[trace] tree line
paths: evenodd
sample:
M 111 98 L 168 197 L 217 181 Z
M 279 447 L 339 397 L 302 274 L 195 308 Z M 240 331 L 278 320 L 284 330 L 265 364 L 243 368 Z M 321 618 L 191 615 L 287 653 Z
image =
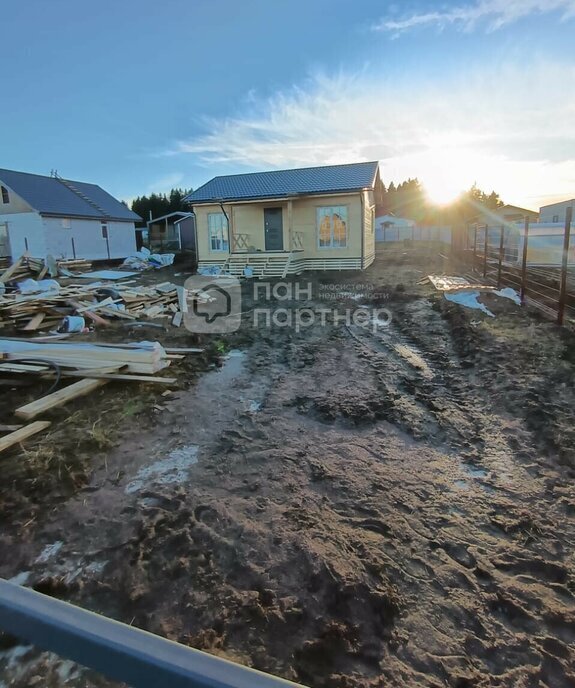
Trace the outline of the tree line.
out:
M 417 178 L 410 178 L 396 185 L 393 181 L 386 187 L 382 182 L 379 189 L 376 189 L 376 216 L 391 214 L 411 219 L 422 225 L 443 225 L 465 223 L 478 214 L 482 208 L 493 210 L 503 205 L 503 201 L 495 191 L 486 193 L 474 185 L 448 206 L 438 206 L 432 203 L 426 194 L 425 189 Z M 192 189 L 173 188 L 169 193 L 154 193 L 137 197 L 131 204 L 131 209 L 144 219 L 138 226 L 145 226 L 150 217 L 157 218 L 178 211 L 190 211 L 190 206 L 182 200 Z
M 422 225 L 443 225 L 461 223 L 465 223 L 485 209 L 494 210 L 504 204 L 498 193 L 494 191 L 487 193 L 478 188 L 475 184 L 450 204 L 443 206 L 436 205 L 427 196 L 424 187 L 417 178 L 411 178 L 396 185 L 392 181 L 387 188 L 384 184 L 377 195 L 377 205 L 376 212 L 377 216 L 390 214 L 411 219 Z
M 131 210 L 139 215 L 144 220 L 136 225 L 139 226 L 146 226 L 146 222 L 150 219 L 150 212 L 152 218 L 157 218 L 175 212 L 180 211 L 189 212 L 191 208 L 188 204 L 183 201 L 185 196 L 191 193 L 192 189 L 173 188 L 168 194 L 162 193 L 152 193 L 149 195 L 139 196 L 132 201 Z

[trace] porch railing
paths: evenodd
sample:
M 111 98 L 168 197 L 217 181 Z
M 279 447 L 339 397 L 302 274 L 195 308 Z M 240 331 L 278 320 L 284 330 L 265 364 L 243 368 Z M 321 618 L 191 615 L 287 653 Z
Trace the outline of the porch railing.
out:
M 232 250 L 233 252 L 242 251 L 248 251 L 250 244 L 250 234 L 244 233 L 233 233 Z
M 303 250 L 304 246 L 304 232 L 294 231 L 292 236 L 291 249 L 294 250 Z

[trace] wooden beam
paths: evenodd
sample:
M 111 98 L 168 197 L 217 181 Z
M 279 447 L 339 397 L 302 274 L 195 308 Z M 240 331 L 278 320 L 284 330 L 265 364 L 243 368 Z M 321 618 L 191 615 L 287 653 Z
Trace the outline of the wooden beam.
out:
M 42 398 L 16 409 L 15 414 L 18 418 L 29 420 L 53 408 L 61 406 L 71 400 L 89 393 L 108 383 L 108 379 L 83 379 Z
M 37 433 L 43 431 L 52 424 L 48 421 L 36 421 L 5 436 L 0 439 L 0 452 L 1 452 Z
M 18 268 L 20 268 L 23 263 L 24 259 L 27 255 L 26 253 L 18 259 L 8 268 L 0 275 L 0 282 L 4 283 L 10 279 L 13 274 L 17 272 Z
M 32 331 L 38 329 L 42 322 L 46 316 L 46 312 L 39 312 L 31 318 L 29 322 L 21 329 L 25 331 Z

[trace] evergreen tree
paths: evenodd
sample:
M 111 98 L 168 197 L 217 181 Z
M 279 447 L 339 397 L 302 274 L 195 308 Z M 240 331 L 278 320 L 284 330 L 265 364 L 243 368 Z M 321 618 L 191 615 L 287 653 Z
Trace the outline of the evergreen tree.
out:
M 150 218 L 150 212 L 152 218 L 157 218 L 174 212 L 181 211 L 185 212 L 190 210 L 189 206 L 183 201 L 184 197 L 192 191 L 190 190 L 175 188 L 170 191 L 169 196 L 165 194 L 152 193 L 148 196 L 137 197 L 132 203 L 131 210 L 141 216 L 143 221 L 137 224 L 145 227 Z

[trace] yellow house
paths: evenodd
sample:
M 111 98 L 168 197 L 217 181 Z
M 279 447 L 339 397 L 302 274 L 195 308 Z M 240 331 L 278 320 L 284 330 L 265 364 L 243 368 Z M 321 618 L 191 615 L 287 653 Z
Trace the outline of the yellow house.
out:
M 214 265 L 235 275 L 247 274 L 284 277 L 289 274 L 297 274 L 305 270 L 363 270 L 373 262 L 375 254 L 375 197 L 381 184 L 377 162 L 359 163 L 216 177 L 187 196 L 185 200 L 193 205 L 196 218 L 197 236 L 198 270 Z

